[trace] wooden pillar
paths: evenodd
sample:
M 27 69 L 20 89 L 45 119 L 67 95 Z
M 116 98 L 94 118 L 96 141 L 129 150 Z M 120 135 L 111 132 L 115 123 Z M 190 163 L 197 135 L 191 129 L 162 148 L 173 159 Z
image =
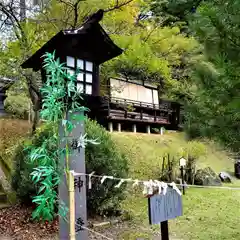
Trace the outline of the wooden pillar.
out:
M 118 123 L 117 126 L 118 132 L 121 132 L 121 123 Z
M 132 129 L 135 134 L 137 131 L 136 124 L 133 124 Z
M 108 128 L 109 132 L 113 132 L 113 123 L 111 122 L 108 123 Z
M 160 133 L 162 136 L 164 132 L 164 128 L 162 126 L 160 129 Z
M 146 127 L 146 131 L 149 135 L 151 133 L 150 126 L 151 125 L 147 125 Z

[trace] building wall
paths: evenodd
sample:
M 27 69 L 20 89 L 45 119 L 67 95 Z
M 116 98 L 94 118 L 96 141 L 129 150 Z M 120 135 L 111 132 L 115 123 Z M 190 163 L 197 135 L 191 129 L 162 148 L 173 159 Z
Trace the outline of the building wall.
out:
M 144 102 L 154 104 L 159 104 L 158 90 L 152 88 L 149 84 L 149 88 L 139 84 L 141 83 L 137 81 L 134 81 L 137 83 L 123 81 L 118 79 L 110 79 L 110 89 L 111 97 L 113 97 L 130 100 Z

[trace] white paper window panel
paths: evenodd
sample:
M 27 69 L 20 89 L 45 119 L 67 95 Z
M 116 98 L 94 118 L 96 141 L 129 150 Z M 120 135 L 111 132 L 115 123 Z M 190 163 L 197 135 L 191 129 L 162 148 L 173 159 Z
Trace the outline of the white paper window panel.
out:
M 77 76 L 77 80 L 79 81 L 83 81 L 84 79 L 84 74 L 82 73 L 78 73 Z
M 142 102 L 146 102 L 146 88 L 142 86 L 137 86 L 138 97 L 138 101 Z
M 88 83 L 92 83 L 93 75 L 88 73 L 86 73 L 86 82 Z
M 153 100 L 154 104 L 159 104 L 158 90 L 153 90 L 153 98 L 154 102 Z
M 79 93 L 83 93 L 84 89 L 83 87 L 83 83 L 77 83 L 77 90 Z
M 129 85 L 127 83 L 121 82 L 123 83 L 122 86 L 123 87 L 122 90 L 121 95 L 120 93 L 121 97 L 121 98 L 126 99 L 130 99 L 129 89 Z
M 75 74 L 75 71 L 70 69 L 69 70 L 68 68 L 67 73 L 71 75 L 71 76 Z
M 69 67 L 73 67 L 74 69 L 75 65 L 74 58 L 69 56 L 67 56 L 67 66 Z
M 110 79 L 110 93 L 112 97 L 120 97 L 117 95 L 119 95 L 118 91 L 117 91 L 119 87 L 119 81 L 115 79 Z
M 86 61 L 86 71 L 91 71 L 92 73 L 93 69 L 93 63 L 88 61 Z
M 86 94 L 92 94 L 92 85 L 88 85 L 87 83 L 86 87 L 85 92 L 86 90 Z
M 153 96 L 152 89 L 150 89 L 146 88 L 146 102 L 149 103 L 153 103 Z
M 114 97 L 118 98 L 122 98 L 122 92 L 123 92 L 125 87 L 126 87 L 123 81 L 121 81 L 114 79 L 110 79 L 110 83 L 111 89 L 110 88 L 111 94 L 111 96 Z
M 145 86 L 138 86 L 138 101 L 149 103 L 153 104 L 151 103 L 153 103 L 152 94 L 152 90 L 144 87 Z
M 138 85 L 134 84 L 128 84 L 129 92 L 129 99 L 134 101 L 138 101 Z
M 77 68 L 80 68 L 82 71 L 84 68 L 84 61 L 80 59 L 77 59 Z

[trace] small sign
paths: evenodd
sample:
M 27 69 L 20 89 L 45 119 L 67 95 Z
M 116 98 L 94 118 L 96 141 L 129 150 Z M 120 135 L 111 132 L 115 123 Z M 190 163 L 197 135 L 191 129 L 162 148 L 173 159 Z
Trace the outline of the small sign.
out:
M 186 165 L 186 159 L 182 158 L 179 160 L 180 164 L 181 167 L 185 167 Z
M 157 194 L 152 196 L 148 198 L 149 219 L 150 224 L 158 224 L 165 221 L 170 220 L 168 219 L 173 219 L 179 216 L 182 216 L 183 212 L 182 203 L 182 197 L 173 189 L 169 187 L 166 194 L 165 195 L 161 194 Z

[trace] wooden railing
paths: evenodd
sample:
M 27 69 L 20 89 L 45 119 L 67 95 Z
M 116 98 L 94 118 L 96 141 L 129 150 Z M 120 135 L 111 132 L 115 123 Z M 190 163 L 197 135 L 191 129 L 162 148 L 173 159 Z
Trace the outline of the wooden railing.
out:
M 131 100 L 127 99 L 124 99 L 112 97 L 110 98 L 110 102 L 120 104 L 127 105 L 131 105 L 139 107 L 155 109 L 166 110 L 171 108 L 171 102 L 163 100 L 162 100 L 160 104 L 156 104 L 145 102 Z

